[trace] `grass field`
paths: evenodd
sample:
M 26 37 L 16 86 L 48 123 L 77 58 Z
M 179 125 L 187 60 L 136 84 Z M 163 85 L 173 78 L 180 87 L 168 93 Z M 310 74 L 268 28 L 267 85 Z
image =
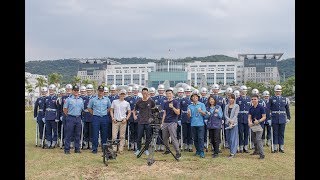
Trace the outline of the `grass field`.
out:
M 212 179 L 295 179 L 295 141 L 294 137 L 295 131 L 295 107 L 291 105 L 291 122 L 286 126 L 285 137 L 285 153 L 271 153 L 269 147 L 265 146 L 265 154 L 266 156 L 264 160 L 259 160 L 257 156 L 251 156 L 248 154 L 237 154 L 235 158 L 231 159 L 227 158 L 229 154 L 228 149 L 223 149 L 219 157 L 214 159 L 211 156 L 211 152 L 206 153 L 206 157 L 202 159 L 198 157 L 194 157 L 192 152 L 182 152 L 182 159 L 178 162 L 170 155 L 164 155 L 159 152 L 155 153 L 155 158 L 156 162 L 151 166 L 147 165 L 146 155 L 143 154 L 140 158 L 136 158 L 132 151 L 127 151 L 122 155 L 118 155 L 117 159 L 109 161 L 109 166 L 104 166 L 101 155 L 102 154 L 99 148 L 98 154 L 92 154 L 90 150 L 82 150 L 82 154 L 74 154 L 72 150 L 70 155 L 65 155 L 62 149 L 58 148 L 52 149 L 44 149 L 35 146 L 35 130 L 36 126 L 32 112 L 26 112 L 25 127 L 25 175 L 26 179 L 113 179 Z

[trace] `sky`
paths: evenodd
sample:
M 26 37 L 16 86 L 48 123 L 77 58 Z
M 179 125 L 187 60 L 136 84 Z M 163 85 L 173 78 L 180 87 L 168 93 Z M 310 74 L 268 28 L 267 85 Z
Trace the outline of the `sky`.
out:
M 137 57 L 158 59 L 163 58 L 168 58 L 172 59 L 190 57 L 201 57 L 220 54 L 238 58 L 238 54 L 251 53 L 284 53 L 281 59 L 295 57 L 295 5 L 293 0 L 89 0 L 31 0 L 25 2 L 25 61 L 38 60 L 50 60 L 74 58 L 90 58 L 113 57 L 117 58 L 128 57 Z

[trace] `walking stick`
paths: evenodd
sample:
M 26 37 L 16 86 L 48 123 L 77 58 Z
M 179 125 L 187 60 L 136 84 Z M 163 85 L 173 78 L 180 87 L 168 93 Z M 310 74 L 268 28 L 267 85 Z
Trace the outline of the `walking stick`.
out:
M 81 126 L 82 124 L 81 130 L 82 128 L 81 133 L 80 146 L 81 150 L 83 147 L 83 136 L 84 124 L 82 120 L 81 121 Z
M 36 124 L 36 138 L 35 140 L 36 144 L 36 148 L 38 146 L 39 132 L 39 126 L 37 121 Z
M 42 145 L 41 143 L 42 148 L 44 148 L 45 134 L 46 124 L 44 124 L 43 132 L 42 139 L 42 143 L 41 141 Z
M 64 129 L 63 122 L 61 126 L 61 132 L 60 143 L 60 147 L 62 150 L 63 140 L 63 135 Z

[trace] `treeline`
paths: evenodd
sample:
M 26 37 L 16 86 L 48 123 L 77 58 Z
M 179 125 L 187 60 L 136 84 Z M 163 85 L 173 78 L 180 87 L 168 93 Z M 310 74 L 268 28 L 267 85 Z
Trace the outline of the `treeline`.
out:
M 29 61 L 25 63 L 25 71 L 30 73 L 35 74 L 47 75 L 53 73 L 57 73 L 62 75 L 62 83 L 65 84 L 72 81 L 73 77 L 77 75 L 78 68 L 81 62 L 79 60 L 69 59 L 61 59 L 57 60 L 37 61 Z M 199 57 L 189 57 L 177 59 L 174 59 L 174 61 L 179 62 L 190 62 L 195 61 L 210 62 L 233 61 L 237 61 L 237 58 L 227 56 L 223 55 L 211 55 L 213 56 Z M 295 75 L 295 58 L 292 58 L 284 60 L 278 62 L 279 72 L 282 79 L 285 72 L 285 77 L 288 78 Z M 150 62 L 165 62 L 166 60 L 165 58 L 157 59 L 143 58 L 135 57 L 130 58 L 108 58 L 114 60 L 122 64 L 144 64 Z

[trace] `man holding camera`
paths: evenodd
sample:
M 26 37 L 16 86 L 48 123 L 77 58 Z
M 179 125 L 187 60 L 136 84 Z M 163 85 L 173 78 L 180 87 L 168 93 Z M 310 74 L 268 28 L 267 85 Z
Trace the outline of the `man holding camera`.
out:
M 133 111 L 133 117 L 135 121 L 138 120 L 138 134 L 137 147 L 138 145 L 136 152 L 133 154 L 137 155 L 140 153 L 141 149 L 141 140 L 145 130 L 146 132 L 146 142 L 145 146 L 147 146 L 148 148 L 151 138 L 151 128 L 149 119 L 151 119 L 151 109 L 155 107 L 155 103 L 148 95 L 148 90 L 147 88 L 143 88 L 142 91 L 142 99 L 139 99 L 136 104 Z M 147 149 L 144 154 L 149 155 L 149 151 Z M 139 111 L 139 113 L 137 116 L 136 111 Z
M 173 98 L 173 92 L 171 89 L 167 89 L 166 92 L 167 102 L 165 102 L 164 107 L 164 113 L 162 118 L 162 122 L 161 126 L 162 130 L 162 136 L 164 144 L 169 147 L 168 139 L 170 134 L 173 144 L 174 148 L 176 151 L 176 158 L 180 159 L 181 155 L 177 138 L 177 120 L 180 113 L 180 105 L 178 101 L 174 99 Z M 170 152 L 171 151 L 167 150 L 163 153 L 165 154 L 169 154 Z

